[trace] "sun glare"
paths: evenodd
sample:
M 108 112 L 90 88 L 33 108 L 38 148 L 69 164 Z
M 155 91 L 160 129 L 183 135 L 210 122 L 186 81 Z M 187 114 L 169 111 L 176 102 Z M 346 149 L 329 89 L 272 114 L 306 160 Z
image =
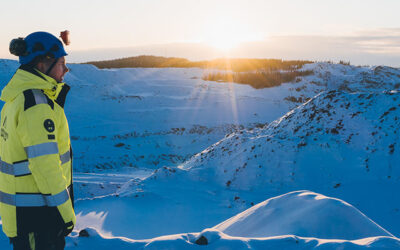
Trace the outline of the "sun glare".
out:
M 207 26 L 206 34 L 204 34 L 204 42 L 209 45 L 219 50 L 224 51 L 228 51 L 234 48 L 239 46 L 241 43 L 259 40 L 261 40 L 250 27 L 246 27 L 243 23 L 239 23 L 236 19 L 232 18 L 225 17 L 218 20 L 215 20 Z
M 215 48 L 219 50 L 226 51 L 234 48 L 238 46 L 242 41 L 241 41 L 236 37 L 231 34 L 221 34 L 218 36 L 214 37 L 214 38 L 207 41 L 207 45 L 208 44 Z

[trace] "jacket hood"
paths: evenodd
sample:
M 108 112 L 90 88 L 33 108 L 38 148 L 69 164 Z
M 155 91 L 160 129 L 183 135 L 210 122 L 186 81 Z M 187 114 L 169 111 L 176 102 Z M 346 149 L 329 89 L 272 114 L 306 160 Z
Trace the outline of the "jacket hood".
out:
M 18 69 L 12 78 L 2 91 L 1 94 L 0 100 L 6 102 L 10 101 L 14 99 L 21 93 L 26 90 L 31 89 L 41 89 L 52 98 L 56 98 L 61 88 L 65 84 L 59 83 L 54 79 L 44 74 L 37 70 L 35 70 L 35 74 L 29 72 L 21 69 Z

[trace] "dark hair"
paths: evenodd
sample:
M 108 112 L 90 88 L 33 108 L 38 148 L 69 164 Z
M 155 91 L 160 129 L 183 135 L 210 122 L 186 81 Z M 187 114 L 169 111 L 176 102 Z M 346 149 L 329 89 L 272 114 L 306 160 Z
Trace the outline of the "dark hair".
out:
M 43 63 L 48 66 L 49 66 L 54 63 L 55 59 L 55 58 L 48 55 L 41 55 L 36 57 L 31 61 L 31 62 L 23 66 L 27 67 L 25 68 L 29 68 L 33 69 L 36 68 L 39 63 Z
M 19 37 L 20 38 L 14 39 L 10 42 L 9 49 L 10 53 L 16 56 L 24 56 L 28 55 L 27 49 L 27 45 L 23 38 Z

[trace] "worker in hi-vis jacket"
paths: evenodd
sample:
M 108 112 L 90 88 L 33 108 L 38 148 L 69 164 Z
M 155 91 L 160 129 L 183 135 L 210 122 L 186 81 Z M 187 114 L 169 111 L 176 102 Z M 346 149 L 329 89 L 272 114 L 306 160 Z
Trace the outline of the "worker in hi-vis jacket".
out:
M 12 78 L 2 91 L 0 99 L 5 102 L 1 112 L 0 167 L 0 214 L 4 233 L 9 237 L 14 249 L 65 249 L 65 238 L 72 230 L 76 221 L 74 206 L 72 182 L 72 154 L 67 120 L 64 113 L 64 103 L 70 87 L 63 82 L 64 75 L 70 70 L 66 67 L 65 57 L 67 54 L 60 39 L 46 32 L 34 32 L 26 37 L 13 39 L 10 44 L 10 52 L 19 57 L 20 66 Z M 68 30 L 60 34 L 65 44 L 69 45 Z

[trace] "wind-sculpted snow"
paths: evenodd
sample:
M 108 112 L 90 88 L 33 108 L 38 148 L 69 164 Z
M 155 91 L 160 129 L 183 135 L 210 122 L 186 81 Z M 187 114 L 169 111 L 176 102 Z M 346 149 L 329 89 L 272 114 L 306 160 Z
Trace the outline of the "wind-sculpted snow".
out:
M 214 228 L 231 236 L 258 238 L 285 235 L 294 235 L 304 237 L 312 237 L 324 239 L 338 239 L 353 240 L 377 236 L 394 236 L 379 226 L 351 205 L 341 200 L 324 196 L 313 192 L 305 191 L 297 191 L 266 200 L 231 218 L 214 227 Z
M 219 224 L 212 228 L 206 228 L 198 232 L 175 234 L 140 240 L 124 237 L 106 235 L 93 228 L 87 228 L 81 232 L 73 232 L 71 237 L 67 238 L 66 249 L 200 249 L 261 249 L 282 250 L 299 249 L 334 250 L 338 249 L 351 250 L 371 249 L 378 250 L 384 249 L 391 250 L 400 249 L 400 240 L 394 237 L 355 208 L 344 201 L 308 191 L 296 191 L 266 200 Z M 9 243 L 1 238 L 0 247 L 7 248 Z M 144 226 L 131 221 L 139 227 Z M 125 220 L 125 224 L 131 222 Z
M 297 191 L 266 200 L 221 223 L 214 227 L 205 229 L 198 233 L 191 233 L 170 235 L 144 240 L 136 240 L 125 238 L 103 236 L 94 229 L 86 229 L 87 233 L 85 238 L 76 235 L 68 239 L 67 248 L 76 249 L 96 248 L 103 249 L 108 248 L 128 249 L 132 248 L 149 249 L 197 249 L 200 243 L 204 249 L 271 249 L 276 250 L 287 249 L 400 249 L 400 240 L 396 238 L 371 220 L 351 205 L 341 200 L 324 196 L 320 194 L 308 191 Z
M 75 231 L 67 239 L 66 249 L 200 249 L 269 249 L 273 250 L 308 249 L 322 249 L 326 250 L 343 249 L 347 250 L 372 249 L 400 249 L 400 241 L 346 202 L 307 191 L 297 191 L 269 199 L 227 220 L 212 228 L 207 228 L 199 232 L 175 234 L 140 240 L 103 234 L 94 228 L 89 227 L 79 232 Z M 0 235 L 0 248 L 5 249 L 11 247 L 4 235 Z M 125 220 L 124 223 L 134 223 L 138 228 L 144 225 Z M 306 234 L 311 236 L 301 236 Z
M 211 244 L 201 246 L 194 244 L 195 240 L 199 233 L 194 233 L 164 236 L 148 240 L 137 241 L 120 237 L 106 237 L 93 230 L 87 230 L 92 234 L 88 237 L 72 237 L 67 240 L 67 245 L 66 249 L 147 249 L 172 249 L 176 250 L 191 249 L 205 249 L 209 250 L 220 249 L 225 249 L 246 250 L 250 249 L 291 250 L 305 249 L 310 250 L 360 250 L 364 249 L 375 250 L 395 250 L 400 248 L 400 240 L 393 237 L 372 237 L 353 241 L 345 240 L 329 240 L 310 237 L 299 237 L 292 235 L 286 235 L 274 237 L 259 238 L 233 237 L 215 230 L 208 230 L 203 233 L 214 238 Z

